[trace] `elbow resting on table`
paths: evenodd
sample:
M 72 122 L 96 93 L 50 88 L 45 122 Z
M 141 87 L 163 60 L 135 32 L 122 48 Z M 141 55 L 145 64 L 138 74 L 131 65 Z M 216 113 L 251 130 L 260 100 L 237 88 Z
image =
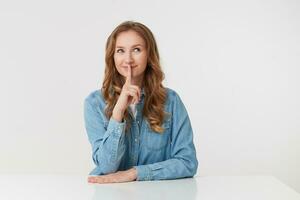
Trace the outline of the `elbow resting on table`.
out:
M 190 168 L 189 166 L 190 171 L 189 169 L 190 173 L 190 176 L 193 177 L 197 172 L 198 165 L 198 161 L 196 160 L 191 162 L 190 163 Z

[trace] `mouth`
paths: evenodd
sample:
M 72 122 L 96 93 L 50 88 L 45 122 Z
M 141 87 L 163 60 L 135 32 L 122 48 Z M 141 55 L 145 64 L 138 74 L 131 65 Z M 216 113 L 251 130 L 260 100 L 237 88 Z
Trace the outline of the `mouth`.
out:
M 132 69 L 137 67 L 137 65 L 133 66 L 131 66 Z M 121 66 L 124 68 L 128 68 L 128 66 Z

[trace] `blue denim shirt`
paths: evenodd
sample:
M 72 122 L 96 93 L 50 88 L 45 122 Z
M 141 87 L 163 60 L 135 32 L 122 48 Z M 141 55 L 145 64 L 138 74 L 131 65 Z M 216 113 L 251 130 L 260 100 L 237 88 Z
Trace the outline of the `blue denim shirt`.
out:
M 105 115 L 105 101 L 100 90 L 96 90 L 86 97 L 84 104 L 84 113 L 85 125 L 89 141 L 92 147 L 92 157 L 96 168 L 89 175 L 101 175 L 129 169 L 133 167 L 137 169 L 137 180 L 157 180 L 181 178 L 194 176 L 197 170 L 198 164 L 195 147 L 193 141 L 193 133 L 189 117 L 185 107 L 177 93 L 173 90 L 166 88 L 167 92 L 167 99 L 165 105 L 165 110 L 171 116 L 164 120 L 163 126 L 165 130 L 162 134 L 152 131 L 148 122 L 142 115 L 142 111 L 145 95 L 143 89 L 141 93 L 141 101 L 136 105 L 137 113 L 136 118 L 133 118 L 129 132 L 125 134 L 125 122 L 118 122 L 112 118 L 107 119 Z

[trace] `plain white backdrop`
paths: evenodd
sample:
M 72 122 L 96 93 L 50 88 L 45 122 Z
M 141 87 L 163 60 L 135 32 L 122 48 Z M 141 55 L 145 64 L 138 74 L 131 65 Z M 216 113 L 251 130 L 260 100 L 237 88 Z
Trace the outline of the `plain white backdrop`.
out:
M 126 20 L 134 20 L 144 23 L 152 30 L 157 40 L 160 52 L 162 65 L 166 76 L 165 85 L 177 91 L 186 105 L 192 123 L 199 164 L 198 175 L 203 176 L 226 175 L 273 175 L 300 192 L 300 65 L 300 2 L 296 0 L 277 1 L 265 0 L 240 1 L 236 0 L 190 1 L 145 1 L 137 0 L 77 1 L 57 0 L 47 1 L 21 0 L 9 1 L 0 0 L 0 7 L 0 166 L 0 173 L 55 173 L 88 174 L 92 169 L 91 150 L 84 127 L 83 114 L 83 101 L 88 94 L 101 86 L 104 69 L 104 48 L 107 37 L 118 24 Z

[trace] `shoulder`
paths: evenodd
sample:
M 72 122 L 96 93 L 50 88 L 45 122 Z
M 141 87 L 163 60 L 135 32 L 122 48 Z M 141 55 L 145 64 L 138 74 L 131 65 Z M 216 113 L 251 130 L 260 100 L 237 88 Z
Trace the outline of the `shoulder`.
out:
M 177 113 L 186 112 L 186 109 L 181 97 L 180 96 L 175 90 L 168 88 L 165 87 L 167 91 L 167 99 L 165 105 L 168 111 L 172 111 L 171 110 L 174 112 L 175 110 Z
M 166 87 L 165 87 L 167 95 L 167 102 L 165 103 L 170 104 L 171 104 L 179 100 L 180 100 L 179 94 L 173 89 Z
M 93 107 L 100 108 L 100 109 L 105 107 L 105 101 L 103 97 L 102 93 L 100 89 L 96 90 L 95 90 L 89 93 L 86 97 L 84 101 L 85 104 L 88 104 Z

